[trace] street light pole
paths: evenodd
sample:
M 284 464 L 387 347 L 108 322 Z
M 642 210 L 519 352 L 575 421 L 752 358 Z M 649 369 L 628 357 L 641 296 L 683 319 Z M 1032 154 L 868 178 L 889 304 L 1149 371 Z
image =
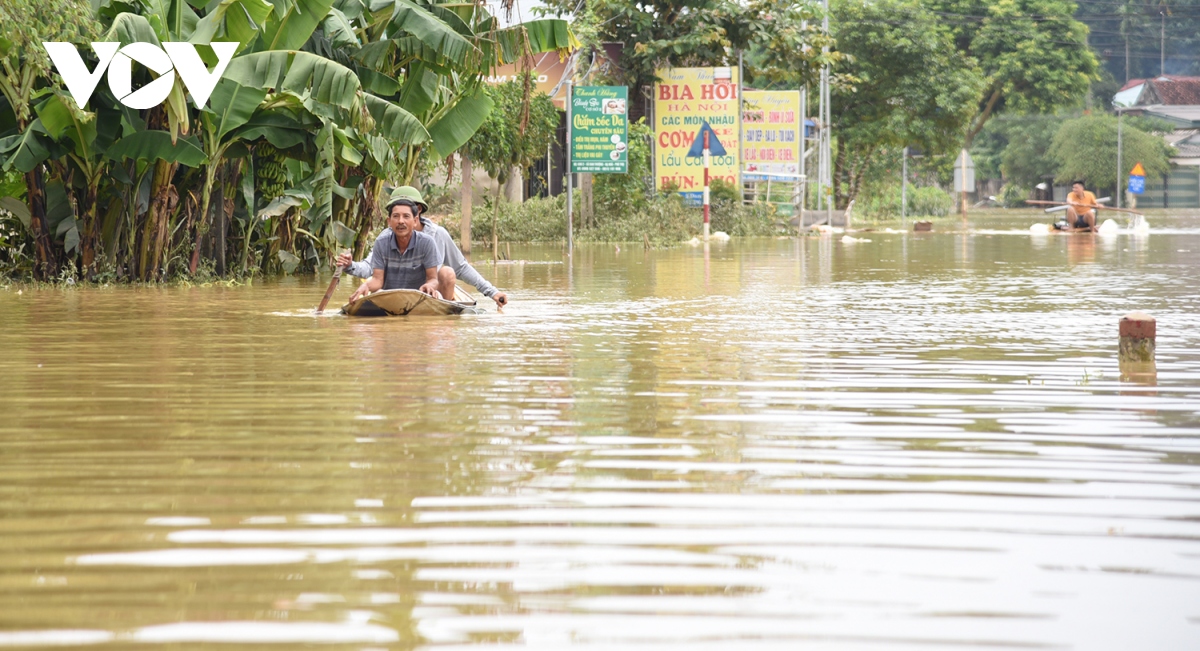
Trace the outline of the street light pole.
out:
M 1117 154 L 1117 180 L 1115 192 L 1116 196 L 1116 206 L 1118 209 L 1122 207 L 1121 200 L 1121 183 L 1123 172 L 1122 154 L 1123 146 L 1123 135 L 1122 130 L 1123 116 L 1123 112 L 1119 106 L 1117 109 L 1118 117 L 1118 131 Z
M 1165 12 L 1160 12 L 1160 76 L 1165 76 Z

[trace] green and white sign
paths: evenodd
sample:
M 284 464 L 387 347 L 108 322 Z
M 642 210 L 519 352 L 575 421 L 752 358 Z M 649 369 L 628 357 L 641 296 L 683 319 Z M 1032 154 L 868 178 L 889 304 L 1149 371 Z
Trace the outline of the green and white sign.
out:
M 580 86 L 573 89 L 570 106 L 571 128 L 570 160 L 572 173 L 627 173 L 628 163 L 628 89 L 623 86 Z

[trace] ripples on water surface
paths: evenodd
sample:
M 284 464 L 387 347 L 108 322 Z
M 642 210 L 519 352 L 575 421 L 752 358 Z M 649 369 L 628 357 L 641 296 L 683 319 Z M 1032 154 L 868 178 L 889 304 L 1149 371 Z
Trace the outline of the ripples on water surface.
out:
M 324 289 L 312 279 L 238 287 L 0 292 L 0 646 L 156 644 L 450 649 L 462 646 L 659 650 L 1021 648 L 1200 649 L 1200 279 L 1200 231 L 1184 228 L 1140 238 L 1043 237 L 1014 234 L 865 235 L 871 242 L 759 240 L 646 253 L 639 248 L 581 248 L 572 264 L 479 265 L 514 298 L 506 313 L 459 318 L 360 320 L 305 315 Z M 1115 359 L 1117 318 L 1135 307 L 1158 317 L 1158 385 L 1120 383 Z M 533 261 L 555 262 L 560 248 L 513 248 Z

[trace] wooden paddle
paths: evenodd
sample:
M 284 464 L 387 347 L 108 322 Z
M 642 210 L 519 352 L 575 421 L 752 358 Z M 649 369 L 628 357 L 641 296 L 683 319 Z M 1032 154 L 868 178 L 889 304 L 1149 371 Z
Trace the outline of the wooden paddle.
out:
M 321 314 L 331 299 L 340 281 L 340 278 L 345 268 L 341 266 L 338 266 L 335 271 L 327 290 L 324 295 L 317 308 L 316 313 Z
M 1064 206 L 1063 207 L 1072 205 L 1082 207 L 1115 211 L 1133 214 L 1143 214 L 1137 211 L 1112 207 L 1103 205 L 1089 206 L 1067 202 L 1041 201 L 1034 200 L 1026 200 L 1026 204 L 1039 205 Z

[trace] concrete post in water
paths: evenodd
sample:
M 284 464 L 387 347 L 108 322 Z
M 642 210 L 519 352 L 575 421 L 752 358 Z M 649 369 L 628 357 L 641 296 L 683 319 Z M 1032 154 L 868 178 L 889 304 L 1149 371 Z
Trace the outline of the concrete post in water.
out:
M 1122 379 L 1143 379 L 1156 376 L 1155 348 L 1156 344 L 1156 320 L 1149 315 L 1141 312 L 1131 312 L 1121 318 L 1119 324 L 1119 363 Z

